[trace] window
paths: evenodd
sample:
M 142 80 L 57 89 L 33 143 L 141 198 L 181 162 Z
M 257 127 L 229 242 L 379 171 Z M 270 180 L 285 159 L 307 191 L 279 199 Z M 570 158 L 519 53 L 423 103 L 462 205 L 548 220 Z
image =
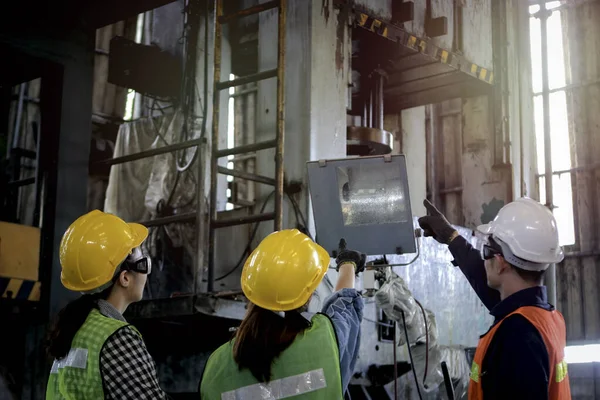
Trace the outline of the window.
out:
M 228 111 L 227 138 L 227 148 L 231 148 L 235 147 L 235 98 L 230 96 L 235 93 L 235 87 L 229 88 Z M 228 201 L 226 205 L 226 210 L 234 210 L 234 205 L 231 201 L 233 196 L 232 189 L 231 189 L 234 177 L 229 175 L 227 177 L 228 187 L 226 191 L 226 195 Z M 233 155 L 229 155 L 228 158 L 227 169 L 234 169 Z M 233 80 L 236 78 L 234 74 L 230 74 L 229 80 Z
M 590 345 L 585 345 L 567 346 L 565 349 L 565 359 L 568 364 L 600 362 L 600 344 L 588 344 Z
M 532 81 L 534 100 L 534 108 L 535 130 L 537 146 L 537 165 L 540 193 L 540 201 L 546 204 L 546 192 L 545 171 L 546 157 L 550 157 L 553 175 L 552 184 L 553 211 L 556 218 L 559 231 L 560 245 L 571 245 L 575 243 L 573 201 L 570 170 L 572 166 L 571 157 L 571 147 L 568 124 L 566 89 L 565 57 L 563 46 L 563 33 L 560 6 L 561 1 L 550 1 L 542 4 L 530 6 L 530 35 L 532 70 Z M 545 155 L 544 114 L 544 96 L 548 96 L 548 106 L 551 149 L 551 154 Z M 547 49 L 548 78 L 548 86 L 544 88 L 543 76 L 542 53 L 543 46 Z M 546 24 L 546 38 L 542 37 L 543 24 Z

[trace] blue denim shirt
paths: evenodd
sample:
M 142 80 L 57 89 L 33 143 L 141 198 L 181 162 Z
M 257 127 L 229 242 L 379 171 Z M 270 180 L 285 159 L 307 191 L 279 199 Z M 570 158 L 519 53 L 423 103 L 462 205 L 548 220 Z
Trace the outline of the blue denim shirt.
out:
M 355 367 L 359 352 L 360 346 L 360 329 L 363 316 L 363 312 L 364 304 L 361 296 L 357 290 L 346 288 L 334 293 L 329 297 L 325 301 L 322 309 L 322 313 L 327 315 L 332 321 L 337 336 L 339 348 L 342 385 L 344 392 L 346 392 Z

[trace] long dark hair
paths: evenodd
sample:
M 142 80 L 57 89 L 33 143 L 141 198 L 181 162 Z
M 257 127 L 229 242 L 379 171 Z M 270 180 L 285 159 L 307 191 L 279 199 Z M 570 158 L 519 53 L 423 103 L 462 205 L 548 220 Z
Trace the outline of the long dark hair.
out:
M 83 295 L 79 298 L 66 305 L 59 313 L 54 324 L 48 333 L 46 340 L 47 354 L 53 359 L 60 359 L 66 356 L 71 348 L 72 342 L 77 332 L 86 320 L 92 309 L 98 308 L 97 301 L 101 299 L 106 299 L 110 293 L 112 286 L 99 293 Z
M 240 369 L 248 368 L 256 379 L 260 382 L 269 382 L 271 378 L 271 366 L 273 361 L 285 350 L 290 346 L 298 334 L 309 328 L 312 324 L 299 313 L 305 309 L 287 312 L 284 317 L 251 303 L 250 302 L 247 316 L 242 322 L 237 332 L 233 350 L 234 358 Z

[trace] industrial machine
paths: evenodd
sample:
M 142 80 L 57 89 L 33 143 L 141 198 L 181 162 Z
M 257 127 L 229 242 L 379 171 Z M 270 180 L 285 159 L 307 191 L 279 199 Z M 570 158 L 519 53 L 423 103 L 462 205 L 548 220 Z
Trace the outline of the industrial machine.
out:
M 421 229 L 415 229 L 411 209 L 405 155 L 383 155 L 308 162 L 307 166 L 316 230 L 316 241 L 336 257 L 337 241 L 346 241 L 353 249 L 366 253 L 370 261 L 362 275 L 362 293 L 368 304 L 374 304 L 368 298 L 374 298 L 376 307 L 365 307 L 366 322 L 373 321 L 378 325 L 377 341 L 391 342 L 392 363 L 388 364 L 372 356 L 364 376 L 371 395 L 376 396 L 377 390 L 386 390 L 397 399 L 415 392 L 419 398 L 439 398 L 441 392 L 445 392 L 450 399 L 457 398 L 465 397 L 467 387 L 469 366 L 466 352 L 461 348 L 440 345 L 438 339 L 439 335 L 434 313 L 426 308 L 414 298 L 406 281 L 394 272 L 394 268 L 418 268 L 417 262 L 421 254 Z M 405 344 L 410 364 L 399 362 L 398 347 Z M 396 256 L 411 255 L 409 262 L 389 263 L 387 257 L 392 255 Z M 399 377 L 411 371 L 414 379 L 410 381 Z M 394 372 L 385 376 L 380 375 L 387 369 Z M 363 334 L 363 340 L 372 341 L 367 336 Z M 362 375 L 359 367 L 357 375 Z
M 161 383 L 169 393 L 194 396 L 205 360 L 216 347 L 229 339 L 245 312 L 245 302 L 239 287 L 239 273 L 247 254 L 262 237 L 277 228 L 296 227 L 310 232 L 312 221 L 307 216 L 312 204 L 317 240 L 334 258 L 340 239 L 371 256 L 360 284 L 365 300 L 361 353 L 350 388 L 354 398 L 386 398 L 420 388 L 423 398 L 436 398 L 443 390 L 442 361 L 447 362 L 449 381 L 460 397 L 460 380 L 464 375 L 464 346 L 471 346 L 488 321 L 459 271 L 448 267 L 448 254 L 436 242 L 419 239 L 410 199 L 407 158 L 396 145 L 398 132 L 385 129 L 385 116 L 444 100 L 490 93 L 493 80 L 489 61 L 468 58 L 469 48 L 456 39 L 463 26 L 447 23 L 466 13 L 492 30 L 489 13 L 464 10 L 454 2 L 366 1 L 335 0 L 331 2 L 160 0 L 108 8 L 96 0 L 85 7 L 82 21 L 94 21 L 94 29 L 136 16 L 140 22 L 102 47 L 93 48 L 93 37 L 55 49 L 45 42 L 29 46 L 16 39 L 17 53 L 44 48 L 38 56 L 52 60 L 42 65 L 37 57 L 22 64 L 39 66 L 38 75 L 19 77 L 11 86 L 42 76 L 44 90 L 25 96 L 23 84 L 16 95 L 6 90 L 6 110 L 39 103 L 44 121 L 40 129 L 35 177 L 17 174 L 10 179 L 12 195 L 35 183 L 32 228 L 0 223 L 0 303 L 11 311 L 18 300 L 39 304 L 45 321 L 70 299 L 58 281 L 60 274 L 56 246 L 65 228 L 86 209 L 85 196 L 90 171 L 105 181 L 96 203 L 128 220 L 143 223 L 152 230 L 147 244 L 158 266 L 149 278 L 144 301 L 129 308 L 126 317 L 139 328 L 157 364 Z M 137 90 L 143 114 L 124 122 L 122 111 L 109 117 L 97 110 L 108 101 L 94 92 L 94 107 L 81 99 L 92 97 L 92 86 L 108 81 L 123 86 L 106 92 L 120 91 L 123 104 L 127 89 Z M 27 379 L 29 386 L 44 385 L 44 362 L 40 340 L 44 325 L 26 336 L 29 353 L 35 348 L 38 365 L 23 364 L 19 374 L 36 369 Z M 95 152 L 88 161 L 90 118 L 96 128 L 111 125 L 114 151 Z M 312 311 L 333 291 L 334 269 L 317 290 Z M 5 256 L 24 247 L 25 234 L 30 248 L 19 257 Z M 0 365 L 9 365 L 25 351 L 14 351 Z M 491 0 L 478 1 L 479 7 L 491 11 Z M 490 44 L 483 40 L 469 45 L 488 49 Z M 26 70 L 16 63 L 14 74 Z

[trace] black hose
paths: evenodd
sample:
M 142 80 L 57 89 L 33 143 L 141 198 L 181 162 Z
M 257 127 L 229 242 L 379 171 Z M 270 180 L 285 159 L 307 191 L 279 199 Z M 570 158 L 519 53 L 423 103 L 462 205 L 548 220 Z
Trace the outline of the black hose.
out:
M 215 282 L 219 281 L 224 279 L 230 275 L 235 271 L 239 269 L 245 259 L 247 254 L 249 254 L 251 250 L 252 244 L 256 236 L 260 222 L 256 222 L 252 233 L 247 245 L 235 266 L 229 271 L 225 274 L 215 279 Z M 262 214 L 266 208 L 267 205 L 272 196 L 276 193 L 273 190 L 265 199 L 260 210 L 259 214 Z
M 426 343 L 426 353 L 425 364 L 423 380 L 423 386 L 426 387 L 425 383 L 427 376 L 428 372 L 429 350 L 428 324 L 426 313 L 424 308 L 419 301 L 415 299 L 415 301 L 420 308 L 422 312 L 424 320 L 425 327 Z
M 446 362 L 442 360 L 441 365 L 441 367 L 444 379 L 447 395 L 449 400 L 454 400 L 455 398 L 454 388 L 450 377 Z
M 406 340 L 411 366 L 411 368 L 413 372 L 414 380 L 416 385 L 419 398 L 421 400 L 423 399 L 422 396 L 417 376 L 414 362 L 410 345 L 408 333 L 404 312 L 400 309 L 401 312 L 404 329 Z
M 398 375 L 397 358 L 397 354 L 396 333 L 396 329 L 395 329 L 397 325 L 395 321 L 394 323 L 393 342 L 393 350 L 394 372 L 394 399 L 398 400 Z

